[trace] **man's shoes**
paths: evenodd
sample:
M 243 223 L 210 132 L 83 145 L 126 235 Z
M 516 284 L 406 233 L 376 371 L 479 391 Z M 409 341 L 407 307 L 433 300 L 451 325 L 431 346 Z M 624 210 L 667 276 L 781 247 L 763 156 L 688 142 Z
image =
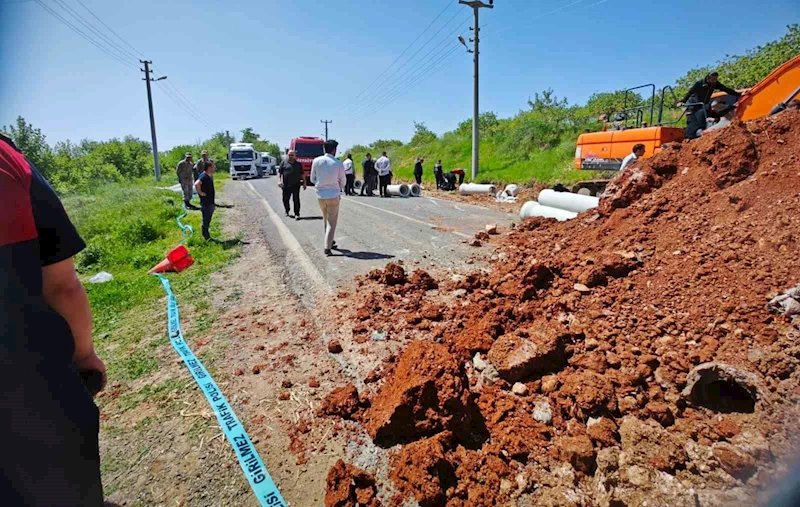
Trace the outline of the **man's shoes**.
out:
M 300 220 L 300 215 L 298 214 L 295 215 L 295 220 L 299 220 L 298 221 Z
M 325 255 L 329 257 L 332 256 L 332 250 L 330 249 L 325 249 L 324 252 Z
M 332 249 L 336 249 L 337 247 L 337 243 L 334 241 L 332 244 Z
M 289 212 L 285 212 L 285 217 L 290 218 L 291 218 L 291 216 Z
M 190 210 L 200 210 L 200 208 L 192 204 L 188 204 L 187 206 L 186 204 L 186 208 Z

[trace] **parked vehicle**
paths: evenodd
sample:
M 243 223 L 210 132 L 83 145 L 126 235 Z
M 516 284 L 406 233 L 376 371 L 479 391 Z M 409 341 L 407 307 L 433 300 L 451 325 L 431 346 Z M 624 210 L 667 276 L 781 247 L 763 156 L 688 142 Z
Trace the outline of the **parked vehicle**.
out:
M 277 162 L 276 158 L 271 156 L 268 152 L 261 152 L 261 162 L 262 174 L 273 175 L 277 174 Z
M 262 177 L 261 154 L 255 150 L 252 143 L 232 143 L 229 148 L 230 174 L 231 178 L 235 180 L 237 179 L 258 178 Z
M 324 140 L 317 137 L 305 137 L 301 136 L 291 140 L 289 149 L 296 151 L 296 158 L 302 165 L 304 174 L 307 184 L 311 184 L 310 179 L 311 166 L 314 158 L 324 155 Z

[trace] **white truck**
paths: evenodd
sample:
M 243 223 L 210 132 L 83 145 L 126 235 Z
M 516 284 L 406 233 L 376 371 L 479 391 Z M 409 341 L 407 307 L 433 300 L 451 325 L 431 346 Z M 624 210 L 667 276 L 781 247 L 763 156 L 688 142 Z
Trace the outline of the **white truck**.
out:
M 257 178 L 261 177 L 261 155 L 254 147 L 252 143 L 232 143 L 229 148 L 230 175 L 233 180 L 238 179 Z
M 277 172 L 277 159 L 273 157 L 267 152 L 261 152 L 261 160 L 262 174 L 275 175 Z

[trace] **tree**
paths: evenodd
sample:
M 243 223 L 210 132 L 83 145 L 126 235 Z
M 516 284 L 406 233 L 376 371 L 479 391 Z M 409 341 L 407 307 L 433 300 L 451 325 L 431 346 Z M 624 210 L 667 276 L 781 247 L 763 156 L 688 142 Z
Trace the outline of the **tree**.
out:
M 415 133 L 411 140 L 410 144 L 414 146 L 420 146 L 436 140 L 437 138 L 436 134 L 426 127 L 424 122 L 417 123 L 415 120 L 414 125 Z
M 2 130 L 8 133 L 11 139 L 23 154 L 41 171 L 43 175 L 48 176 L 53 170 L 53 155 L 51 150 L 46 141 L 46 138 L 39 128 L 34 128 L 31 124 L 27 123 L 23 117 L 19 116 L 16 121 L 16 126 L 3 126 Z
M 253 128 L 249 127 L 242 130 L 242 138 L 241 143 L 255 143 L 260 140 L 260 135 L 254 132 Z

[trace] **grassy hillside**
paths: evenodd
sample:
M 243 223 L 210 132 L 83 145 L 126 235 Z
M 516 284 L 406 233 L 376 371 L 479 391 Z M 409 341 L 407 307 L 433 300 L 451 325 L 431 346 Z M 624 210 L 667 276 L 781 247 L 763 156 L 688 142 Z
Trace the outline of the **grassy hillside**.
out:
M 574 170 L 573 165 L 576 140 L 581 132 L 601 130 L 603 124 L 597 121 L 599 115 L 622 110 L 625 99 L 624 91 L 594 93 L 584 105 L 570 105 L 565 98 L 560 99 L 549 89 L 529 100 L 526 108 L 512 118 L 500 119 L 489 111 L 480 116 L 481 144 L 480 170 L 477 183 L 527 183 L 533 181 L 548 184 L 559 182 L 567 183 L 597 177 L 597 173 Z M 396 140 L 378 140 L 367 146 L 355 145 L 351 151 L 358 166 L 368 150 L 376 159 L 384 149 L 390 154 L 397 178 L 411 180 L 415 157 L 425 157 L 424 180 L 433 182 L 433 167 L 438 159 L 442 160 L 445 171 L 462 167 L 469 175 L 471 168 L 471 137 L 472 119 L 463 122 L 454 130 L 438 136 L 421 123 L 415 123 L 415 134 L 407 144 Z M 800 24 L 787 26 L 787 31 L 781 38 L 748 51 L 743 55 L 729 55 L 715 64 L 692 69 L 673 84 L 678 101 L 692 84 L 712 70 L 718 69 L 722 83 L 739 88 L 752 87 L 777 67 L 800 53 Z M 682 112 L 674 107 L 670 96 L 665 102 L 666 119 L 679 119 Z M 650 105 L 650 97 L 628 95 L 627 106 Z M 660 102 L 657 96 L 655 106 L 656 111 Z

